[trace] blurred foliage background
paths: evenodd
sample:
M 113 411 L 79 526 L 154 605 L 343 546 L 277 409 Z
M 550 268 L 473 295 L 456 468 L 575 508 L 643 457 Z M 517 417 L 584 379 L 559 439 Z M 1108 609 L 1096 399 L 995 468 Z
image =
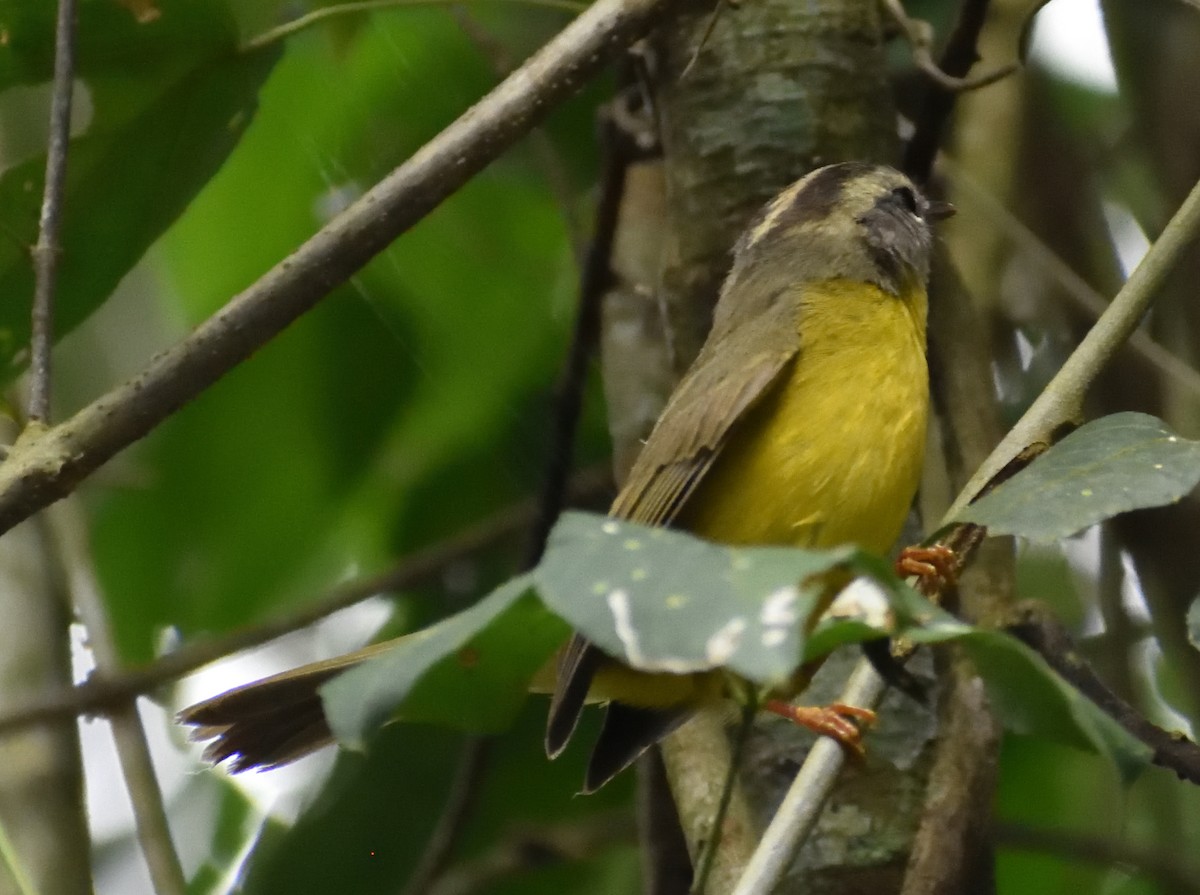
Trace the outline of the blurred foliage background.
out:
M 84 486 L 97 570 L 124 660 L 143 664 L 172 643 L 237 629 L 302 605 L 353 575 L 379 570 L 537 491 L 546 462 L 548 411 L 569 333 L 595 193 L 594 112 L 612 85 L 597 81 L 271 344 Z M 332 17 L 257 50 L 248 41 L 325 4 L 276 0 L 83 0 L 60 308 L 65 335 L 57 349 L 56 418 L 66 417 L 202 321 L 438 132 L 569 19 L 570 10 L 535 4 L 414 5 Z M 1010 422 L 1038 392 L 1199 176 L 1200 162 L 1200 10 L 1183 0 L 1054 0 L 1041 14 L 1029 63 L 1018 75 L 960 99 L 940 173 L 959 212 L 945 239 L 989 325 L 998 397 Z M 400 892 L 451 789 L 461 736 L 427 727 L 392 727 L 364 755 L 324 753 L 285 771 L 240 781 L 204 767 L 168 719 L 175 708 L 237 682 L 360 643 L 382 620 L 390 633 L 421 627 L 460 608 L 517 569 L 522 551 L 517 543 L 455 563 L 437 586 L 392 595 L 356 616 L 289 639 L 258 659 L 199 676 L 147 709 L 169 811 L 193 891 L 302 892 Z M 997 803 L 1000 892 L 1169 893 L 1196 871 L 1200 794 L 1155 769 L 1127 790 L 1101 760 L 1033 739 L 1006 738 Z M 1046 600 L 1071 624 L 1113 687 L 1158 722 L 1190 731 L 1200 712 L 1200 657 L 1187 639 L 1183 616 L 1200 589 L 1200 505 L 1191 502 L 1133 514 L 1053 549 L 1019 549 L 1018 594 Z M 473 814 L 451 864 L 474 892 L 633 892 L 638 878 L 630 780 L 577 800 L 582 754 L 548 765 L 541 752 L 542 701 L 532 698 L 514 729 L 493 743 Z M 4 0 L 0 6 L 0 260 L 0 354 L 12 377 L 22 367 L 44 152 L 53 5 L 43 0 Z M 1144 329 L 1178 361 L 1130 349 L 1093 393 L 1096 414 L 1131 408 L 1160 414 L 1184 435 L 1199 436 L 1200 252 L 1189 254 Z M 98 892 L 150 890 L 101 723 L 83 721 Z M 1012 60 L 1035 3 L 995 0 L 981 47 L 985 68 Z M 609 450 L 598 380 L 590 382 L 575 463 L 605 463 Z M 951 0 L 922 0 L 908 10 L 944 30 L 958 6 Z M 912 76 L 908 48 L 892 47 L 901 107 Z

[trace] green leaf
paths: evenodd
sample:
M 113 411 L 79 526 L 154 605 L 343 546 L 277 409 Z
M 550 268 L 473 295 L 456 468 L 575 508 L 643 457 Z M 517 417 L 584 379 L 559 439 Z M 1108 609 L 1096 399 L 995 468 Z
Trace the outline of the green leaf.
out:
M 1017 534 L 1038 541 L 1050 541 L 1065 537 L 1122 512 L 1177 502 L 1200 482 L 1200 443 L 1177 436 L 1160 420 L 1144 414 L 1128 412 L 1111 415 L 1084 425 L 1048 450 L 1025 469 L 961 512 L 959 520 L 985 525 L 992 534 Z
M 404 638 L 393 647 L 326 684 L 321 690 L 329 723 L 339 741 L 351 748 L 361 749 L 366 737 L 391 719 L 439 724 L 476 732 L 491 732 L 505 728 L 525 700 L 532 677 L 569 633 L 562 621 L 547 611 L 533 593 L 529 575 L 510 580 L 474 606 Z
M 78 78 L 87 86 L 93 113 L 85 132 L 71 141 L 64 201 L 63 246 L 56 297 L 56 336 L 63 336 L 104 303 L 118 283 L 223 164 L 254 115 L 257 93 L 281 53 L 277 47 L 246 54 L 237 51 L 235 28 L 223 3 L 165 3 L 158 21 L 141 26 L 116 3 L 83 3 L 78 27 L 83 40 Z M 0 293 L 9 298 L 0 304 L 0 381 L 10 378 L 24 366 L 33 278 L 29 247 L 35 243 L 44 178 L 45 150 L 6 170 L 0 180 L 0 223 L 8 237 L 0 243 Z M 36 43 L 52 46 L 48 19 L 28 14 L 9 26 L 19 49 L 0 70 L 0 83 L 31 81 L 49 73 Z
M 164 626 L 190 637 L 233 629 L 291 609 L 343 580 L 349 569 L 381 569 L 399 556 L 445 537 L 537 488 L 547 394 L 569 329 L 574 263 L 554 195 L 521 147 L 467 185 L 365 269 L 123 458 L 155 486 L 106 489 L 96 503 L 97 548 L 123 654 L 131 664 L 152 659 Z M 261 109 L 233 155 L 156 246 L 148 261 L 162 268 L 185 324 L 201 321 L 308 237 L 334 208 L 401 162 L 482 94 L 494 76 L 445 10 L 408 8 L 377 13 L 349 44 L 330 41 L 323 25 L 293 39 L 260 95 Z M 607 456 L 607 431 L 596 413 L 580 454 L 590 460 Z M 485 592 L 514 568 L 508 557 L 496 568 L 473 566 Z M 149 536 L 157 546 L 150 554 L 138 547 Z M 421 600 L 415 624 L 428 621 Z M 403 58 L 405 75 L 397 78 L 396 59 Z
M 1003 633 L 976 629 L 959 638 L 986 684 L 991 702 L 1006 727 L 1014 732 L 1037 735 L 1100 754 L 1112 762 L 1124 783 L 1131 783 L 1151 760 L 1152 751 L 1052 669 L 1037 653 L 1016 639 Z
M 1112 762 L 1124 782 L 1131 782 L 1150 761 L 1151 750 L 1057 673 L 1032 649 L 1006 633 L 979 629 L 961 621 L 912 592 L 897 590 L 887 595 L 899 620 L 896 633 L 910 642 L 930 644 L 958 641 L 970 656 L 986 686 L 993 706 L 1007 729 L 1017 733 L 1035 735 L 1100 754 Z M 882 632 L 858 619 L 823 619 L 808 640 L 805 661 L 823 655 L 837 646 L 878 638 Z
M 748 679 L 766 685 L 783 683 L 799 665 L 804 651 L 804 625 L 831 586 L 854 574 L 887 574 L 881 561 L 850 547 L 818 552 L 791 548 L 746 548 L 715 545 L 683 533 L 582 513 L 565 513 L 552 532 L 545 557 L 534 573 L 541 594 L 546 603 L 605 652 L 643 670 L 683 673 L 726 667 Z
M 974 660 L 1006 725 L 1018 732 L 1035 734 L 1106 755 L 1128 781 L 1147 764 L 1149 750 L 1021 643 L 1007 634 L 977 629 L 924 600 L 913 590 L 897 586 L 884 562 L 849 548 L 823 552 L 784 548 L 733 548 L 710 544 L 680 532 L 642 526 L 591 514 L 567 513 L 553 531 L 545 558 L 534 574 L 543 599 L 600 648 L 638 668 L 682 673 L 725 667 L 759 684 L 785 681 L 801 662 L 817 658 L 838 646 L 884 636 L 880 628 L 857 618 L 823 618 L 806 643 L 802 635 L 826 585 L 852 573 L 872 576 L 890 607 L 889 630 L 917 643 L 960 642 Z

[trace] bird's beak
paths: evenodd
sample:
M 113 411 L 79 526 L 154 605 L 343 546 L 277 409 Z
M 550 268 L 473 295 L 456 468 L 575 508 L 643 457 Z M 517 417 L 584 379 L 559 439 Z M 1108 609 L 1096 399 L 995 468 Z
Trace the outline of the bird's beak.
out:
M 925 214 L 925 218 L 930 221 L 939 221 L 953 216 L 956 212 L 955 206 L 947 202 L 934 200 L 929 202 Z

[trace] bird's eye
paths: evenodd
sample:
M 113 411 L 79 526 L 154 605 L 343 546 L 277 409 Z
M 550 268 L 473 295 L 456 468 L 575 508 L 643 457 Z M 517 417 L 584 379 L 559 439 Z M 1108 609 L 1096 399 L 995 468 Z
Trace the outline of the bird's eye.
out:
M 892 194 L 896 199 L 908 212 L 919 217 L 918 207 L 916 197 L 912 189 L 902 186 L 893 190 Z

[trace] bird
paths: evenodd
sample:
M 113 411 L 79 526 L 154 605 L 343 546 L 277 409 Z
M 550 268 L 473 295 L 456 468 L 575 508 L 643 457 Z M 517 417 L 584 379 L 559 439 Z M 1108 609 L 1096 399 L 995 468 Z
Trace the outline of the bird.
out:
M 935 222 L 953 212 L 948 204 L 929 200 L 907 176 L 888 166 L 848 161 L 821 167 L 784 189 L 751 221 L 734 248 L 732 265 L 714 308 L 712 328 L 698 355 L 673 392 L 610 509 L 610 516 L 652 526 L 670 526 L 725 545 L 784 545 L 819 549 L 852 543 L 880 554 L 898 538 L 918 487 L 923 461 L 929 403 L 926 355 L 927 285 Z M 608 656 L 577 633 L 561 653 L 545 736 L 546 753 L 557 757 L 571 738 L 585 702 L 604 701 L 607 712 L 587 768 L 584 793 L 599 788 L 704 704 L 731 696 L 728 676 L 715 673 L 679 675 L 639 672 Z M 857 725 L 874 716 L 853 707 L 810 708 L 769 697 L 763 707 L 857 747 Z M 792 692 L 803 688 L 814 669 L 806 667 L 788 683 Z
M 898 537 L 920 481 L 929 403 L 925 342 L 928 277 L 934 222 L 953 213 L 950 205 L 928 199 L 908 177 L 888 165 L 845 161 L 818 168 L 784 189 L 752 220 L 735 245 L 707 340 L 669 399 L 610 509 L 610 516 L 652 526 L 670 526 L 721 544 L 823 547 L 852 543 L 878 553 L 886 552 Z M 589 761 L 583 791 L 595 791 L 703 705 L 730 696 L 728 677 L 717 672 L 686 675 L 650 674 L 629 668 L 576 633 L 557 658 L 545 742 L 547 754 L 557 757 L 569 742 L 586 702 L 605 702 L 606 717 Z M 233 771 L 284 765 L 334 741 L 317 690 L 324 682 L 392 646 L 388 642 L 251 683 L 182 710 L 179 721 L 194 726 L 193 739 L 212 739 L 204 756 L 215 763 L 230 759 Z M 772 693 L 764 707 L 850 743 L 868 713 L 842 706 L 816 710 L 786 702 L 794 693 Z M 792 684 L 797 692 L 807 682 L 807 665 Z

